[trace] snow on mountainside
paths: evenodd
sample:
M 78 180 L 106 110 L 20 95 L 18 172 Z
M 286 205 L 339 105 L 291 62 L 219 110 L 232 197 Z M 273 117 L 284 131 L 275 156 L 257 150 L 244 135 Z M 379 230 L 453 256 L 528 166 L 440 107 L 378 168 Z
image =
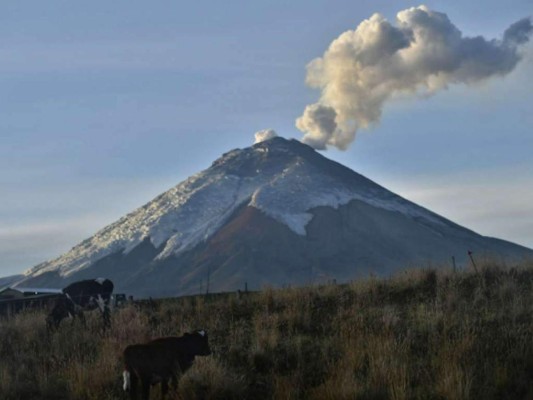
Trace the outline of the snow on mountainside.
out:
M 372 206 L 400 213 L 422 223 L 426 221 L 434 224 L 455 225 L 449 221 L 392 193 L 360 175 L 339 164 L 327 159 L 309 147 L 297 141 L 277 137 L 247 148 L 232 150 L 214 162 L 211 167 L 189 178 L 155 199 L 100 231 L 59 258 L 39 265 L 27 271 L 26 275 L 36 276 L 49 271 L 58 271 L 61 276 L 68 276 L 81 270 L 106 256 L 122 251 L 125 255 L 148 238 L 156 248 L 163 248 L 156 258 L 161 259 L 181 254 L 211 237 L 239 207 L 248 204 L 287 226 L 298 235 L 306 235 L 306 226 L 313 217 L 309 210 L 319 206 L 339 207 L 353 200 L 360 200 Z

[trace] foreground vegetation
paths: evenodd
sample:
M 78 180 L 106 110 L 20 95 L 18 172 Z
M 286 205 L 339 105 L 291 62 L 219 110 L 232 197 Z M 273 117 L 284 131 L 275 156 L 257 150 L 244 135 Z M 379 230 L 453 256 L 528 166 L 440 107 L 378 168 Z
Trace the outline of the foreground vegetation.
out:
M 175 399 L 500 399 L 533 399 L 533 262 L 510 266 L 487 262 L 477 271 L 411 270 L 388 279 L 371 278 L 350 284 L 262 291 L 239 297 L 235 294 L 181 298 L 130 305 L 114 312 L 112 328 L 103 334 L 98 314 L 89 316 L 85 325 L 78 321 L 64 321 L 57 332 L 47 333 L 44 313 L 27 313 L 0 322 L 0 398 L 5 399 L 125 399 L 121 387 L 121 352 L 126 345 L 159 336 L 174 335 L 200 328 L 208 329 L 213 356 L 197 358 L 194 367 L 180 380 L 179 389 L 170 396 Z M 159 398 L 156 389 L 152 398 Z

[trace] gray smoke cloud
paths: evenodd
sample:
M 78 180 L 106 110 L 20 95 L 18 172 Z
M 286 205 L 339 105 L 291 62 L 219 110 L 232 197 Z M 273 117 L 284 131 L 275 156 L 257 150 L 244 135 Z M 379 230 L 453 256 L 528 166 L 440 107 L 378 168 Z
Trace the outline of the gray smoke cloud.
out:
M 302 115 L 296 121 L 296 127 L 304 133 L 302 141 L 317 149 L 325 149 L 329 146 L 333 146 L 345 150 L 354 139 L 358 129 L 368 127 L 380 120 L 384 104 L 390 99 L 398 96 L 409 97 L 426 97 L 446 88 L 452 84 L 472 84 L 497 76 L 504 76 L 513 70 L 521 59 L 520 46 L 528 41 L 533 28 L 531 18 L 525 18 L 511 25 L 504 33 L 502 39 L 488 40 L 481 36 L 465 37 L 444 13 L 433 11 L 424 5 L 400 11 L 396 17 L 396 26 L 392 24 L 379 14 L 375 14 L 363 22 L 354 30 L 346 31 L 333 41 L 323 56 L 314 60 L 307 65 L 306 84 L 322 91 L 319 101 L 306 107 Z

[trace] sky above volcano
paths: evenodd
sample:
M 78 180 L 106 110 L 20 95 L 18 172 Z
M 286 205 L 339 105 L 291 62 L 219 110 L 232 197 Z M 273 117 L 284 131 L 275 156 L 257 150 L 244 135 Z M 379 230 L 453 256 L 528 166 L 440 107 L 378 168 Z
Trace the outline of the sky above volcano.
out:
M 24 0 L 3 5 L 0 17 L 0 171 L 0 276 L 14 274 L 61 254 L 92 234 L 202 169 L 228 150 L 253 144 L 255 132 L 268 128 L 287 138 L 303 138 L 294 123 L 308 105 L 317 101 L 321 91 L 306 85 L 306 65 L 324 53 L 335 39 L 377 13 L 393 23 L 398 12 L 421 4 L 404 1 L 290 1 L 249 2 L 103 1 L 81 2 Z M 465 86 L 453 84 L 433 95 L 421 98 L 395 97 L 384 103 L 381 118 L 360 129 L 354 141 L 343 152 L 332 146 L 322 154 L 351 168 L 391 190 L 478 233 L 533 247 L 533 45 L 527 43 L 520 49 L 521 59 L 509 73 Z M 491 1 L 425 1 L 426 7 L 446 14 L 465 36 L 499 40 L 508 27 L 533 13 L 530 0 Z

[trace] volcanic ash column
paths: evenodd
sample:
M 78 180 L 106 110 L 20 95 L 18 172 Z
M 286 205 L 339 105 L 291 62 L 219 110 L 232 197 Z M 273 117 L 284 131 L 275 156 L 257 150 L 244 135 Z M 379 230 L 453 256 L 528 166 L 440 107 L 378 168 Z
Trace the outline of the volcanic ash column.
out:
M 344 32 L 330 44 L 323 56 L 312 61 L 307 66 L 306 84 L 321 90 L 321 96 L 317 103 L 308 105 L 301 116 L 296 121 L 296 125 L 304 134 L 302 141 L 318 149 L 326 149 L 329 145 L 344 150 L 354 141 L 357 130 L 379 122 L 384 104 L 394 96 L 411 97 L 426 97 L 446 88 L 451 84 L 472 84 L 510 73 L 521 59 L 520 47 L 528 41 L 533 29 L 531 19 L 525 18 L 511 25 L 504 33 L 501 39 L 487 40 L 481 36 L 464 37 L 459 29 L 451 22 L 446 14 L 434 11 L 425 6 L 401 10 L 396 17 L 396 25 L 392 24 L 379 14 L 375 14 L 363 22 L 354 30 Z

